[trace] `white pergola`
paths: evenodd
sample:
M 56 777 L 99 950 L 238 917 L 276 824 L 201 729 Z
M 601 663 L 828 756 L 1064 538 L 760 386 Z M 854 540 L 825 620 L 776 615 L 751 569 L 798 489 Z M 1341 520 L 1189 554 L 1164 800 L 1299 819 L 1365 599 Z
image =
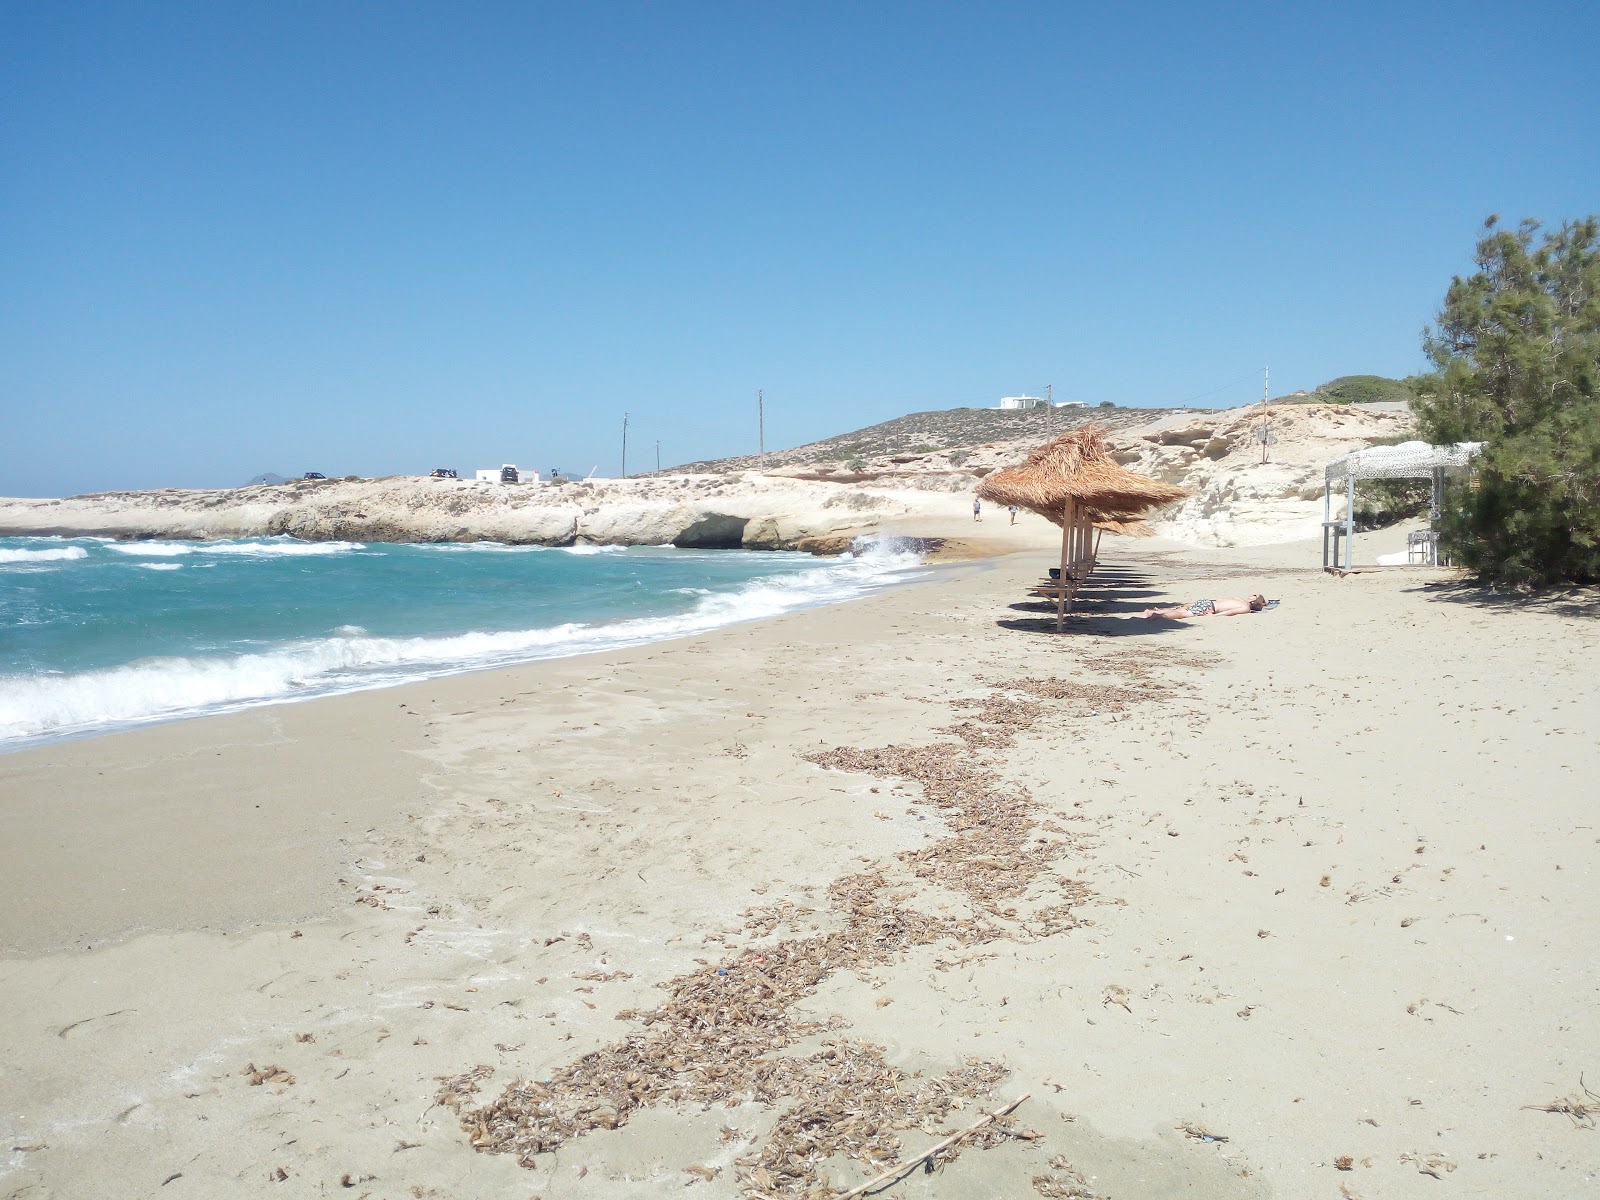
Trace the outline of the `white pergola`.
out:
M 1351 453 L 1328 464 L 1325 469 L 1323 537 L 1324 567 L 1350 569 L 1353 565 L 1354 505 L 1356 482 L 1360 479 L 1432 479 L 1430 525 L 1436 528 L 1442 504 L 1444 478 L 1448 473 L 1466 470 L 1483 443 L 1467 442 L 1441 446 L 1413 440 L 1393 446 L 1377 446 Z M 1345 512 L 1342 521 L 1332 518 L 1333 485 L 1342 480 L 1345 484 Z M 1437 560 L 1430 554 L 1427 560 L 1431 565 Z

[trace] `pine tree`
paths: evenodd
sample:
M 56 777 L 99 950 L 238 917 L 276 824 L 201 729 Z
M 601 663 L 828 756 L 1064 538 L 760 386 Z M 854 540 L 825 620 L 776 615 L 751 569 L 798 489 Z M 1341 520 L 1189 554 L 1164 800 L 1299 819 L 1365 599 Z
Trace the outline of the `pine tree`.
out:
M 1484 441 L 1472 487 L 1454 486 L 1442 535 L 1455 560 L 1475 569 L 1485 582 L 1530 585 L 1600 581 L 1600 218 L 1591 216 L 1538 238 L 1540 224 L 1525 220 L 1516 231 L 1499 228 L 1491 216 L 1476 250 L 1477 274 L 1453 280 L 1435 326 L 1425 332 L 1424 346 L 1438 371 L 1418 380 L 1417 414 L 1423 435 L 1433 442 Z

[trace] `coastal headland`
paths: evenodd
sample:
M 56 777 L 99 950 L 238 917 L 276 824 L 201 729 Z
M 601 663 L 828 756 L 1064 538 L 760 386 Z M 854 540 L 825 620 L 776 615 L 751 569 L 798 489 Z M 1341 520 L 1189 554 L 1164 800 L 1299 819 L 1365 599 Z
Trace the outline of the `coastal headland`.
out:
M 1011 555 L 952 566 L 941 580 L 680 641 L 172 724 L 24 751 L 0 759 L 0 1003 L 7 1015 L 0 1097 L 0 1197 L 363 1196 L 730 1197 L 840 1194 L 1027 1093 L 1027 1100 L 885 1194 L 916 1197 L 1588 1195 L 1600 1169 L 1592 1106 L 1600 1053 L 1596 822 L 1599 639 L 1591 601 L 1499 602 L 1421 568 L 1326 576 L 1308 543 L 1216 549 L 1159 540 L 1111 545 L 1066 634 L 1025 593 L 1049 559 L 1054 529 L 1039 521 L 1005 529 Z M 1283 601 L 1267 614 L 1179 623 L 1126 619 L 1150 603 L 1254 590 Z
M 287 535 L 310 540 L 419 542 L 488 541 L 556 546 L 594 544 L 841 551 L 856 531 L 926 527 L 964 513 L 972 488 L 988 472 L 1019 459 L 1049 433 L 1091 422 L 1110 426 L 1109 440 L 1119 463 L 1189 490 L 1192 497 L 1160 515 L 1160 531 L 1178 540 L 1205 545 L 1245 545 L 1314 537 L 1321 519 L 1322 467 L 1348 451 L 1407 434 L 1413 425 L 1405 406 L 1308 403 L 1208 412 L 1189 410 L 1057 410 L 1049 413 L 974 411 L 919 414 L 797 450 L 635 477 L 505 485 L 419 476 L 309 480 L 225 489 L 112 492 L 55 499 L 0 499 L 0 536 L 49 535 L 200 539 Z M 1265 456 L 1255 435 L 1270 416 L 1274 442 Z

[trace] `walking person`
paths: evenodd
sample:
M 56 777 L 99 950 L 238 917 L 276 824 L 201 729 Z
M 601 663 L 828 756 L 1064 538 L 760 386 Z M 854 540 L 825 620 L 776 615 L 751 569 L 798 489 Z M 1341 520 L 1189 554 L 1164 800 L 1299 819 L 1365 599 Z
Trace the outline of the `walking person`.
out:
M 981 500 L 975 497 L 973 503 L 973 516 L 975 522 L 981 522 Z
M 1010 525 L 1015 526 L 1018 509 L 1016 505 L 1010 505 L 1008 509 L 1010 517 Z

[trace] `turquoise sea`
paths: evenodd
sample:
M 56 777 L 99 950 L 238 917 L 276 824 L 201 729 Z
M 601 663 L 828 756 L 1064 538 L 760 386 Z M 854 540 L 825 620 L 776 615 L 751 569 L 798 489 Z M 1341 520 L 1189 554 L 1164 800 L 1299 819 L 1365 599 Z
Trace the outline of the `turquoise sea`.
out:
M 117 541 L 100 538 L 0 538 L 0 750 L 144 723 L 400 683 L 449 674 L 651 642 L 859 596 L 924 573 L 918 555 L 891 542 L 863 544 L 854 557 L 819 559 L 806 554 L 580 546 L 565 548 L 519 547 L 489 543 L 412 545 L 261 538 L 230 541 Z

